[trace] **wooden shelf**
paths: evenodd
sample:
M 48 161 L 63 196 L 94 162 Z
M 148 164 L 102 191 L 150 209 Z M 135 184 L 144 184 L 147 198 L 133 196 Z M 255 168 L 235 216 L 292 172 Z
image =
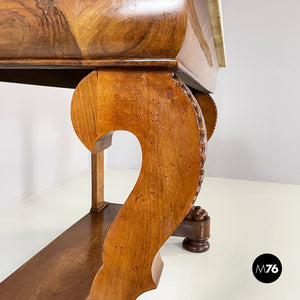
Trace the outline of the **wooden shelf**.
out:
M 110 204 L 99 213 L 89 213 L 57 238 L 17 270 L 0 284 L 0 300 L 39 300 L 43 299 L 48 300 L 64 300 L 68 299 L 77 300 L 86 299 L 89 294 L 94 277 L 102 265 L 102 260 L 101 256 L 103 243 L 107 232 L 121 206 L 116 204 Z
M 102 265 L 102 259 L 101 255 L 103 242 L 110 226 L 123 205 L 108 203 L 106 207 L 99 212 L 91 212 L 85 216 L 43 249 L 0 284 L 0 300 L 64 300 L 68 299 L 73 300 L 86 300 L 90 292 L 93 280 Z M 205 217 L 207 213 L 199 208 L 195 207 L 186 217 L 173 234 L 173 236 L 184 237 L 193 241 L 194 245 L 188 245 L 184 244 L 187 250 L 195 252 L 202 252 L 207 250 L 209 246 L 207 240 L 209 236 L 209 217 Z M 194 220 L 194 216 L 200 218 L 198 221 Z

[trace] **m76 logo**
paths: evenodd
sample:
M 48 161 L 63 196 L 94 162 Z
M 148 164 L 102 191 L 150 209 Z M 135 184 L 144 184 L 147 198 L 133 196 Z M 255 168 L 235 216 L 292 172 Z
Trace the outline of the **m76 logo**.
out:
M 282 272 L 282 265 L 279 259 L 274 255 L 269 253 L 265 253 L 257 257 L 254 261 L 252 265 L 252 271 L 255 278 L 259 281 L 263 283 L 271 283 L 277 280 L 280 276 Z
M 256 273 L 265 273 L 267 274 L 271 272 L 275 274 L 279 272 L 279 270 L 276 264 L 272 265 L 273 264 L 265 264 L 267 265 L 262 265 L 261 268 L 258 264 L 256 267 Z

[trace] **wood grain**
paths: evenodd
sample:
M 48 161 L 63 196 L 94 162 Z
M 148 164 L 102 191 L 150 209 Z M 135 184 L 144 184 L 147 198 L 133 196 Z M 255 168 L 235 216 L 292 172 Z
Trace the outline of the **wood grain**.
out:
M 153 0 L 149 1 L 139 0 L 120 0 L 116 1 L 94 0 L 0 0 L 0 68 L 91 68 L 109 66 L 148 66 L 173 68 L 189 85 L 206 92 L 213 92 L 216 84 L 216 74 L 218 70 L 218 63 L 206 0 L 179 0 L 167 1 Z
M 91 155 L 91 161 L 92 165 L 91 168 L 92 172 L 91 176 L 92 186 L 92 204 L 91 211 L 93 212 L 97 212 L 102 211 L 102 210 L 107 204 L 104 200 L 104 152 L 102 151 Z
M 68 58 L 80 59 L 107 58 L 116 57 L 139 58 L 174 57 L 178 53 L 184 36 L 186 19 L 186 7 L 184 1 L 178 0 L 168 1 L 166 5 L 159 5 L 157 0 L 149 2 L 138 0 L 133 1 L 123 0 L 116 1 L 96 0 L 54 0 L 50 1 L 42 0 L 0 0 L 0 58 Z
M 93 280 L 96 274 L 102 265 L 101 252 L 104 239 L 109 228 L 118 213 L 120 206 L 115 204 L 110 204 L 101 212 L 88 214 L 47 246 L 1 283 L 0 284 L 0 300 L 7 300 L 86 300 L 90 292 Z
M 128 300 L 137 298 L 140 294 L 157 286 L 162 266 L 158 251 L 167 238 L 173 233 L 183 219 L 196 196 L 203 178 L 206 144 L 206 133 L 199 104 L 182 82 L 175 78 L 173 72 L 166 70 L 133 69 L 123 70 L 102 69 L 89 74 L 79 85 L 74 93 L 71 110 L 72 121 L 76 133 L 85 146 L 93 153 L 97 140 L 107 133 L 119 130 L 126 130 L 135 134 L 141 145 L 143 156 L 142 166 L 139 178 L 134 188 L 108 232 L 103 248 L 103 266 L 94 280 L 90 296 L 90 300 L 101 299 Z
M 86 300 L 89 295 L 93 280 L 103 263 L 101 255 L 104 239 L 111 224 L 123 205 L 109 203 L 107 207 L 100 212 L 96 213 L 89 213 L 57 238 L 2 282 L 0 284 L 0 300 L 64 300 L 68 299 L 75 300 Z M 198 222 L 189 219 L 189 215 L 180 225 L 174 234 L 176 236 L 186 237 L 195 240 L 209 236 L 209 229 L 201 230 L 203 225 Z

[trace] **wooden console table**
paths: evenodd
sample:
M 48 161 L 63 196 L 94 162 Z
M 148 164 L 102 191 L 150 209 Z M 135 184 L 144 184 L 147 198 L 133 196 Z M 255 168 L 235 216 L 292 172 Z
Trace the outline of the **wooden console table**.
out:
M 71 109 L 71 115 L 74 129 L 81 141 L 92 152 L 92 207 L 90 212 L 0 284 L 0 299 L 85 300 L 130 300 L 149 290 L 156 288 L 163 268 L 159 250 L 170 235 L 185 237 L 183 245 L 188 251 L 205 252 L 209 247 L 208 239 L 210 219 L 206 211 L 193 205 L 203 180 L 207 141 L 211 136 L 216 125 L 217 113 L 216 107 L 209 94 L 215 90 L 218 69 L 225 66 L 225 60 L 220 11 L 218 0 L 120 0 L 114 1 L 95 0 L 0 0 L 0 81 L 75 88 Z M 107 203 L 103 200 L 103 150 L 110 146 L 113 133 L 117 130 L 126 130 L 135 134 L 141 144 L 143 160 L 139 178 L 129 197 L 123 206 Z

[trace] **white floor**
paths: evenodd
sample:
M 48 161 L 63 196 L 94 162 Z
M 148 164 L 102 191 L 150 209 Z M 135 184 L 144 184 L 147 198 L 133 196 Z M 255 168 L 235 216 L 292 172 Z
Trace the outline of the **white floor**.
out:
M 201 300 L 296 300 L 300 299 L 300 186 L 285 185 L 213 178 L 206 178 L 198 200 L 208 211 L 211 216 L 211 250 L 202 254 L 195 254 L 187 252 L 181 248 L 181 238 L 171 237 L 162 248 L 161 252 L 165 265 L 158 289 L 144 294 L 138 300 L 154 299 L 161 300 L 176 299 Z M 75 222 L 88 212 L 90 204 L 90 173 L 85 172 L 25 201 L 20 205 L 0 211 L 0 282 Z M 137 179 L 138 171 L 126 171 L 106 170 L 106 201 L 123 203 Z M 270 284 L 259 283 L 253 276 L 251 269 L 254 258 L 263 253 L 272 253 L 279 257 L 283 266 L 282 276 L 275 282 Z

